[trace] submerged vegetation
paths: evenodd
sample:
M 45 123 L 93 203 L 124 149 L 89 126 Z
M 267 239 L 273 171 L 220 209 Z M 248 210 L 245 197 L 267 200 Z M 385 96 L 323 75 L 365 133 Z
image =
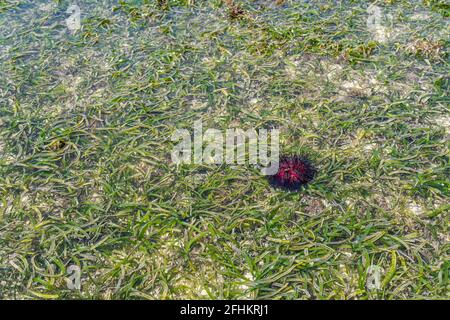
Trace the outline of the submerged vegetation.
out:
M 81 28 L 73 32 L 66 26 L 70 1 L 0 0 L 0 298 L 174 299 L 178 298 L 333 299 L 361 299 L 448 298 L 449 252 L 448 216 L 450 191 L 448 69 L 449 9 L 445 1 L 376 1 L 383 15 L 368 29 L 368 1 L 179 0 L 80 0 Z M 284 154 L 309 154 L 318 170 L 314 179 L 297 193 L 275 188 L 253 166 L 175 165 L 170 162 L 171 134 L 178 128 L 189 128 L 199 118 L 210 128 L 280 128 L 281 149 Z M 74 265 L 81 269 L 81 290 L 67 287 L 68 267 Z M 379 271 L 379 287 L 368 286 L 375 265 Z

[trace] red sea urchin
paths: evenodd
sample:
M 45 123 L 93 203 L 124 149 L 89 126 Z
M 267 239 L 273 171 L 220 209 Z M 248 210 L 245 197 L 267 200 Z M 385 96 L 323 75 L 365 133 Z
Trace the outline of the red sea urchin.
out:
M 311 181 L 314 177 L 316 170 L 308 159 L 304 157 L 296 156 L 282 156 L 279 161 L 279 168 L 277 172 L 273 175 L 269 177 L 270 183 L 274 186 L 279 187 L 285 189 L 293 190 L 297 190 Z

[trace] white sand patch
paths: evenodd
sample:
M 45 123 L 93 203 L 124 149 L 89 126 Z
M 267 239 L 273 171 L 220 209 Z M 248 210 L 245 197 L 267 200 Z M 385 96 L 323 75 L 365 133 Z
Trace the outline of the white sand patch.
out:
M 194 184 L 199 184 L 204 183 L 208 175 L 209 174 L 203 173 L 205 174 L 199 173 L 192 175 L 192 179 Z
M 51 2 L 49 3 L 42 4 L 39 6 L 39 10 L 47 12 L 51 11 L 57 8 L 57 3 L 53 2 Z
M 378 81 L 376 80 L 374 75 L 367 74 L 365 75 L 361 75 L 353 74 L 350 80 L 346 80 L 341 83 L 339 92 L 339 96 L 343 97 L 352 96 L 369 96 L 376 92 L 381 90 L 382 88 Z
M 191 101 L 191 109 L 194 110 L 199 110 L 207 108 L 207 102 L 205 102 L 194 99 L 194 100 Z
M 238 287 L 242 290 L 247 290 L 251 287 L 248 286 L 249 282 L 253 282 L 255 279 L 253 275 L 249 272 L 246 272 L 244 275 L 245 279 L 246 279 L 244 284 L 242 284 Z
M 429 20 L 432 17 L 429 14 L 425 13 L 417 13 L 415 14 L 411 16 L 410 15 L 410 20 L 417 21 Z
M 293 58 L 286 60 L 285 73 L 289 80 L 294 80 L 298 79 L 301 74 L 301 67 L 302 61 L 299 59 L 291 59 Z
M 7 198 L 6 201 L 0 201 L 0 212 L 3 214 L 1 215 L 5 216 L 9 215 L 13 208 L 13 199 L 11 198 Z M 2 210 L 4 212 L 1 212 Z
M 352 257 L 353 255 L 351 252 L 347 251 L 341 251 L 342 254 L 348 257 Z
M 326 74 L 327 79 L 330 81 L 337 80 L 341 75 L 343 71 L 343 67 L 340 65 L 331 63 L 323 61 L 321 63 L 324 69 L 327 73 Z
M 362 149 L 364 149 L 362 150 L 368 153 L 375 149 L 377 146 L 377 144 L 375 143 L 366 143 L 367 144 L 364 144 Z
M 416 215 L 420 215 L 423 214 L 424 211 L 422 207 L 414 201 L 410 201 L 407 205 L 408 209 L 413 213 Z
M 370 30 L 374 39 L 375 40 L 381 43 L 385 43 L 389 41 L 392 37 L 393 31 L 392 33 L 392 29 L 381 25 L 378 25 L 376 26 Z
M 358 81 L 354 80 L 350 81 L 344 81 L 341 86 L 344 90 L 349 90 L 347 91 L 354 90 L 364 90 L 363 86 Z
M 440 126 L 444 127 L 447 134 L 450 134 L 450 116 L 446 115 L 448 116 L 442 116 L 434 119 L 436 124 Z
M 253 105 L 258 104 L 259 100 L 256 98 L 254 98 L 249 101 L 251 105 Z
M 95 190 L 94 192 L 90 194 L 89 201 L 90 202 L 96 204 L 100 204 L 102 202 L 103 196 L 102 188 L 100 187 L 97 193 Z
M 77 93 L 77 89 L 83 80 L 84 79 L 80 76 L 67 76 L 62 80 L 65 85 L 67 91 L 73 94 Z
M 176 298 L 184 298 L 193 296 L 199 298 L 209 298 L 208 290 L 215 296 L 217 296 L 220 294 L 217 290 L 218 288 L 219 292 L 224 286 L 225 282 L 222 275 L 209 266 L 213 265 L 212 261 L 206 261 L 209 263 L 203 263 L 203 267 L 199 270 L 189 276 L 183 277 L 181 275 L 174 280 L 174 287 L 176 287 L 179 292 L 176 296 Z
M 169 263 L 177 258 L 177 254 L 183 245 L 183 243 L 180 239 L 176 239 L 172 238 L 170 234 L 166 234 L 161 237 L 162 246 L 158 249 L 158 253 L 154 256 L 154 261 L 161 265 L 166 265 L 164 264 Z M 150 236 L 152 231 L 148 229 L 146 231 L 146 236 Z
M 248 292 L 249 289 L 251 289 L 251 285 L 255 280 L 255 279 L 254 275 L 249 272 L 246 272 L 244 275 L 245 279 L 242 284 L 239 285 L 239 289 L 244 292 L 244 295 L 240 298 L 249 299 L 255 299 L 254 292 Z
M 215 68 L 217 64 L 215 59 L 214 59 L 210 57 L 205 57 L 202 59 L 202 63 L 207 69 L 211 70 Z
M 349 208 L 353 208 L 354 206 L 354 200 L 352 199 L 347 199 L 344 201 L 345 203 L 348 207 Z
M 11 48 L 11 46 L 5 45 L 0 45 L 0 56 L 6 56 L 7 52 L 8 54 Z

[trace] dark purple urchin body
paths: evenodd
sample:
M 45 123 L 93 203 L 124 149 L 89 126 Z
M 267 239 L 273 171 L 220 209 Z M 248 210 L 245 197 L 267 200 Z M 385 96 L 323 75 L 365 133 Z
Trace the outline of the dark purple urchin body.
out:
M 278 172 L 268 178 L 272 185 L 278 187 L 291 190 L 297 190 L 304 185 L 308 183 L 313 179 L 316 172 L 315 168 L 312 164 L 307 158 L 298 156 L 282 156 L 279 161 L 279 167 Z

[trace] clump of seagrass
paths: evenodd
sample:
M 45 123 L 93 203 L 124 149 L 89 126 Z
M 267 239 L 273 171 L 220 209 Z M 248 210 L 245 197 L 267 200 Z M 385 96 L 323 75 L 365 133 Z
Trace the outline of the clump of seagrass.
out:
M 445 56 L 444 51 L 444 47 L 442 43 L 438 41 L 428 40 L 430 39 L 418 39 L 413 41 L 406 46 L 406 52 L 410 54 L 418 56 L 423 58 L 435 60 L 443 60 L 443 56 Z

